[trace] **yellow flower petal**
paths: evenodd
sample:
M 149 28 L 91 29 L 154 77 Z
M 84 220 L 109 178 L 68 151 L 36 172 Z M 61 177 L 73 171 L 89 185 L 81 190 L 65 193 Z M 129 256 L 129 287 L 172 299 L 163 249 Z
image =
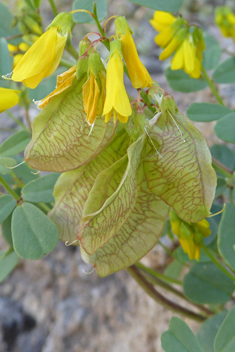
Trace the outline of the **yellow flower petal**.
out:
M 184 63 L 185 72 L 190 73 L 194 71 L 194 60 L 196 53 L 195 47 L 193 43 L 190 39 L 192 37 L 189 37 L 183 42 L 182 47 L 183 45 Z
M 161 11 L 155 11 L 153 19 L 149 21 L 154 28 L 155 29 L 160 32 L 171 25 L 176 19 L 173 15 L 167 12 Z
M 3 88 L 0 87 L 0 113 L 12 107 L 18 103 L 19 99 L 18 93 L 20 93 L 20 91 L 11 89 Z
M 173 58 L 172 57 L 171 65 L 171 69 L 174 70 L 179 70 L 184 68 L 184 56 L 183 45 L 181 44 L 179 48 L 177 50 Z
M 173 37 L 173 38 L 169 44 L 163 51 L 160 55 L 159 58 L 160 60 L 164 60 L 171 56 L 177 49 L 181 43 L 176 37 Z
M 91 73 L 88 79 L 85 83 L 82 88 L 83 94 L 84 111 L 85 111 L 87 115 L 87 119 L 88 123 L 92 125 L 97 115 L 97 107 L 98 99 L 100 94 L 100 90 L 96 80 L 95 76 L 91 71 Z
M 174 29 L 170 27 L 168 27 L 165 29 L 156 36 L 155 39 L 156 44 L 164 48 L 169 44 L 173 37 Z

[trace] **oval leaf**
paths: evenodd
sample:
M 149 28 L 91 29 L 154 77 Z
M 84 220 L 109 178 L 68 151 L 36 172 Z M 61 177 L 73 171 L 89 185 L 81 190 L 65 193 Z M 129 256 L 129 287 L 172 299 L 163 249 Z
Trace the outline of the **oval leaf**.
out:
M 188 326 L 181 318 L 173 317 L 170 322 L 169 330 L 163 333 L 161 337 L 161 343 L 162 347 L 165 352 L 203 352 L 196 338 L 191 330 Z
M 232 111 L 228 108 L 222 105 L 210 103 L 193 103 L 189 108 L 187 111 L 187 116 L 188 116 L 190 120 L 200 122 L 208 122 L 217 120 L 223 117 L 231 112 Z
M 233 307 L 229 313 L 227 315 L 219 329 L 219 330 L 215 338 L 215 341 L 214 346 L 215 352 L 231 352 L 235 351 L 235 307 Z
M 220 253 L 225 260 L 232 269 L 235 269 L 235 238 L 234 234 L 235 224 L 235 205 L 230 204 L 226 204 L 226 207 L 222 215 L 222 217 L 219 228 L 218 237 L 218 248 Z
M 172 89 L 182 92 L 187 93 L 198 91 L 205 89 L 208 85 L 206 81 L 205 80 L 200 78 L 198 79 L 194 79 L 192 78 L 186 73 L 182 70 L 177 70 L 173 71 L 169 66 L 165 71 L 165 75 L 167 79 L 168 83 Z
M 234 290 L 234 285 L 233 281 L 229 278 L 216 266 L 212 263 L 208 263 L 206 264 L 197 264 L 191 267 L 189 272 L 184 278 L 183 286 L 184 292 L 186 297 L 193 302 L 200 304 L 222 304 L 230 300 L 232 294 Z
M 12 228 L 13 242 L 14 248 L 18 255 L 23 258 L 28 259 L 34 260 L 39 259 L 54 249 L 59 239 L 58 235 L 58 231 L 56 226 L 46 215 L 33 205 L 25 202 L 22 206 L 19 206 L 14 210 L 12 218 Z
M 15 267 L 17 264 L 20 258 L 19 257 L 14 250 L 10 253 L 5 253 L 5 255 L 2 255 L 0 259 L 0 283 L 6 278 Z
M 93 12 L 93 0 L 75 0 L 73 3 L 73 7 L 72 5 L 73 10 L 84 9 Z M 100 0 L 96 2 L 98 19 L 101 21 L 107 16 L 107 0 Z M 73 14 L 73 20 L 78 23 L 95 23 L 93 19 L 89 14 L 85 13 L 77 13 Z
M 156 10 L 169 12 L 174 13 L 178 11 L 182 6 L 183 4 L 183 0 L 163 0 L 165 1 L 159 0 L 129 0 L 129 1 L 142 6 L 150 8 Z
M 26 201 L 35 203 L 42 202 L 54 202 L 53 192 L 55 183 L 60 175 L 59 173 L 52 173 L 32 181 L 27 184 L 22 190 L 22 198 Z
M 219 120 L 216 124 L 214 128 L 214 131 L 217 137 L 221 139 L 226 142 L 229 142 L 235 144 L 235 112 L 232 112 L 230 113 Z
M 12 167 L 16 165 L 16 163 L 15 159 L 7 157 L 1 157 L 0 155 L 0 174 L 6 175 L 7 174 L 11 173 L 12 170 L 8 167 Z
M 228 312 L 227 311 L 223 311 L 211 317 L 201 324 L 199 329 L 197 333 L 197 337 L 200 344 L 204 352 L 215 352 L 214 347 L 214 343 L 215 337 L 218 331 L 220 326 L 224 320 Z
M 11 224 L 12 214 L 10 214 L 3 222 L 1 225 L 1 228 L 2 234 L 7 243 L 11 246 L 13 246 L 12 235 L 11 228 Z
M 2 75 L 6 75 L 7 73 L 11 72 L 12 68 L 13 61 L 13 57 L 9 55 L 9 52 L 7 42 L 5 39 L 6 38 L 0 38 L 0 77 L 2 77 Z
M 13 18 L 13 16 L 7 6 L 2 3 L 0 3 L 0 37 L 11 37 L 20 34 L 20 32 L 17 26 L 12 29 L 11 28 L 11 22 Z M 20 38 L 16 38 L 9 40 L 9 42 L 14 45 L 18 45 L 23 40 Z
M 221 63 L 215 70 L 213 74 L 213 80 L 217 83 L 235 83 L 235 57 L 231 57 Z
M 12 195 L 4 195 L 0 197 L 0 223 L 2 223 L 11 213 L 15 207 L 17 203 L 15 199 Z
M 207 33 L 204 36 L 205 46 L 206 48 L 204 52 L 203 53 L 203 65 L 206 70 L 210 70 L 216 67 L 219 63 L 221 55 L 221 49 L 219 44 L 215 38 Z
M 28 132 L 24 131 L 19 131 L 8 138 L 0 147 L 0 155 L 4 157 L 6 157 L 13 156 L 22 152 L 30 141 L 29 134 Z

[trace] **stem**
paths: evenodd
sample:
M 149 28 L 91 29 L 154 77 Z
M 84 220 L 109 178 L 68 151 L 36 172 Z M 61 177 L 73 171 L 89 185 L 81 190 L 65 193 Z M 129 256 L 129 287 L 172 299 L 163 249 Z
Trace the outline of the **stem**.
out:
M 207 318 L 204 316 L 199 314 L 182 307 L 175 303 L 167 299 L 156 290 L 155 289 L 152 284 L 149 283 L 145 278 L 139 271 L 135 265 L 133 265 L 126 269 L 127 271 L 132 277 L 143 289 L 146 293 L 158 303 L 159 303 L 163 306 L 175 312 L 184 316 L 200 322 L 204 321 Z
M 182 287 L 182 282 L 180 281 L 160 273 L 152 269 L 145 266 L 141 263 L 137 262 L 135 265 L 146 272 L 155 277 L 162 280 L 169 282 L 173 284 L 181 285 Z
M 47 214 L 51 209 L 44 203 L 38 203 L 39 206 L 46 211 Z
M 230 188 L 229 191 L 229 196 L 230 202 L 233 206 L 234 205 L 233 196 L 233 194 L 234 188 Z
M 55 17 L 56 16 L 58 15 L 58 12 L 54 2 L 54 0 L 48 0 L 50 4 L 52 11 Z
M 17 118 L 9 111 L 7 110 L 5 111 L 8 116 L 18 125 L 23 129 L 23 130 L 28 131 L 27 127 Z
M 106 46 L 106 47 L 109 51 L 110 49 L 110 44 L 105 32 L 100 23 L 98 18 L 97 11 L 96 3 L 94 1 L 93 4 L 93 17 L 100 33 L 102 37 L 106 38 L 101 42 Z
M 204 67 L 202 65 L 201 69 L 202 73 L 210 88 L 215 97 L 219 104 L 224 105 L 224 103 L 215 86 L 213 82 L 208 75 Z
M 147 274 L 146 277 L 147 280 L 154 285 L 155 284 L 173 293 L 177 296 L 194 306 L 201 310 L 201 311 L 205 313 L 209 316 L 213 314 L 213 312 L 205 307 L 203 306 L 192 302 L 187 299 L 182 292 L 176 289 L 170 285 L 159 279 L 151 276 L 152 275 Z
M 28 111 L 28 107 L 26 107 L 25 111 L 25 115 L 28 127 L 29 127 L 30 133 L 32 130 L 31 123 Z
M 24 186 L 24 183 L 20 180 L 14 172 L 12 169 L 11 173 L 10 173 L 13 179 L 17 185 L 21 188 L 25 187 Z
M 63 59 L 60 60 L 60 65 L 66 67 L 66 68 L 70 68 L 74 66 L 75 64 L 76 66 L 76 61 L 75 63 L 71 63 L 70 61 Z
M 16 35 L 10 36 L 5 38 L 7 41 L 18 38 L 22 37 L 24 34 L 21 33 Z
M 218 160 L 216 158 L 212 157 L 212 164 L 215 170 L 219 172 L 224 176 L 230 178 L 232 177 L 233 173 L 233 171 L 228 168 L 228 167 L 223 164 Z
M 9 193 L 17 200 L 21 199 L 20 198 L 20 197 L 8 184 L 3 178 L 0 174 L 0 183 L 8 192 Z
M 228 271 L 224 266 L 222 266 L 212 254 L 210 250 L 206 247 L 204 243 L 202 243 L 202 247 L 208 256 L 217 267 L 227 276 L 234 281 L 235 281 L 235 276 Z
M 169 250 L 170 249 L 165 246 L 165 244 L 164 246 L 160 240 L 159 239 L 158 244 L 161 245 L 168 254 L 169 255 L 179 262 L 181 264 L 184 266 L 188 267 L 189 269 L 190 267 L 190 265 L 184 262 L 183 262 L 180 260 L 179 259 L 174 253 Z
M 70 55 L 76 60 L 78 59 L 79 55 L 78 53 L 71 43 L 70 41 L 66 46 L 65 48 Z

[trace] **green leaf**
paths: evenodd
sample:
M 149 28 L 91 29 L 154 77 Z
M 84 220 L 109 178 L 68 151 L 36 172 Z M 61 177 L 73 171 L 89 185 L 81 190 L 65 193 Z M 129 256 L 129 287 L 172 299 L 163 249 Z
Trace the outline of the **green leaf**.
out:
M 13 246 L 12 236 L 11 227 L 12 214 L 10 214 L 3 222 L 1 225 L 1 228 L 2 234 L 7 243 L 11 246 Z
M 168 83 L 172 89 L 178 91 L 182 92 L 187 93 L 198 91 L 205 89 L 208 85 L 206 81 L 205 80 L 200 78 L 198 79 L 194 79 L 192 78 L 186 73 L 182 70 L 175 70 L 173 71 L 169 66 L 165 71 L 165 75 L 167 79 Z
M 217 185 L 216 189 L 215 198 L 221 195 L 226 191 L 227 187 L 227 186 L 225 178 L 221 177 L 218 177 L 217 180 Z
M 194 103 L 193 102 L 187 111 L 187 116 L 188 116 L 190 120 L 200 122 L 208 122 L 217 120 L 223 117 L 231 112 L 232 111 L 228 108 L 222 105 L 211 103 Z
M 181 318 L 173 317 L 170 322 L 169 329 L 161 335 L 161 343 L 162 347 L 165 352 L 203 352 L 196 338 L 191 330 L 188 326 Z
M 0 262 L 0 283 L 6 278 L 15 267 L 20 259 L 17 254 L 14 251 L 10 253 L 2 256 L 1 255 Z
M 235 57 L 230 57 L 224 61 L 218 66 L 217 67 L 213 73 L 213 80 L 217 83 L 225 83 L 223 84 L 235 83 Z
M 211 263 L 205 264 L 197 264 L 191 267 L 189 273 L 185 275 L 183 285 L 184 293 L 189 300 L 196 303 L 201 304 L 222 304 L 230 300 L 232 294 L 234 290 L 234 282 L 223 273 L 215 264 Z
M 6 38 L 0 38 L 0 76 L 2 79 L 2 75 L 6 75 L 6 74 L 11 72 L 12 68 L 13 61 L 13 57 L 9 55 L 9 52 L 7 42 L 5 39 Z M 0 8 L 1 10 L 1 6 Z M 0 16 L 1 18 L 1 14 Z M 1 23 L 0 25 L 1 27 Z
M 52 173 L 32 181 L 27 184 L 22 190 L 22 198 L 26 201 L 35 203 L 42 202 L 54 202 L 53 192 L 55 183 L 60 175 L 59 173 Z
M 221 56 L 221 49 L 219 44 L 215 38 L 207 33 L 204 35 L 204 39 L 206 48 L 204 52 L 203 53 L 203 63 L 202 63 L 205 69 L 208 70 L 214 69 L 219 63 Z
M 186 221 L 193 222 L 197 222 L 210 215 L 210 210 L 214 196 L 216 185 L 216 175 L 214 170 L 211 165 L 211 156 L 205 140 L 201 134 L 193 125 L 189 119 L 179 113 L 175 113 L 174 117 L 168 110 L 164 113 L 162 113 L 157 122 L 149 132 L 151 140 L 148 138 L 148 143 L 151 150 L 144 160 L 144 170 L 149 189 L 175 210 L 179 217 Z M 160 154 L 159 156 L 156 152 L 156 148 Z M 154 149 L 152 143 L 156 143 Z
M 169 277 L 175 278 L 178 279 L 183 269 L 183 264 L 177 260 L 173 260 L 167 267 L 164 272 L 165 275 Z
M 235 112 L 232 112 L 230 113 L 219 120 L 216 124 L 214 128 L 214 131 L 217 137 L 221 139 L 226 142 L 229 142 L 235 144 Z
M 204 352 L 215 352 L 214 347 L 214 343 L 215 337 L 218 331 L 220 326 L 224 320 L 228 312 L 224 311 L 214 315 L 201 324 L 199 329 L 197 333 L 197 338 Z
M 214 348 L 215 352 L 234 352 L 235 350 L 235 307 L 233 307 L 224 320 L 217 333 L 215 339 Z
M 221 162 L 225 165 L 232 170 L 235 170 L 235 153 L 229 148 L 225 145 L 218 144 L 214 144 L 210 149 L 212 156 L 219 160 Z
M 73 3 L 73 7 L 72 5 L 73 10 L 84 9 L 89 11 L 93 13 L 93 4 L 94 0 L 75 0 Z M 97 11 L 99 21 L 102 21 L 107 15 L 107 0 L 98 0 L 100 1 L 96 1 Z M 96 23 L 93 19 L 89 14 L 80 12 L 81 13 L 77 13 L 73 14 L 73 20 L 78 23 Z
M 15 199 L 12 195 L 8 194 L 10 195 L 4 195 L 0 197 L 0 223 L 1 223 L 8 217 L 15 207 L 17 203 Z
M 16 163 L 15 159 L 7 157 L 1 157 L 0 155 L 0 174 L 7 175 L 5 174 L 11 173 L 12 170 L 8 167 L 12 167 L 16 165 Z
M 163 0 L 165 1 L 159 0 L 129 0 L 129 1 L 142 6 L 150 8 L 156 10 L 169 12 L 173 13 L 178 12 L 178 10 L 182 7 L 183 3 L 183 0 Z
M 124 156 L 129 145 L 129 139 L 125 130 L 122 130 L 114 140 L 94 159 L 89 163 L 79 168 L 62 174 L 59 178 L 54 189 L 55 205 L 53 209 L 49 214 L 50 217 L 57 226 L 59 231 L 60 240 L 70 243 L 77 239 L 78 230 L 84 206 L 90 192 L 97 176 L 103 170 L 108 168 L 119 159 Z
M 39 171 L 32 168 L 27 164 L 29 163 L 24 163 L 24 164 L 17 166 L 14 170 L 14 172 L 19 179 L 26 185 L 29 182 L 36 179 L 40 178 L 40 175 L 36 172 Z M 22 158 L 18 156 L 14 156 L 15 161 L 16 159 L 17 164 L 20 164 L 23 160 Z
M 219 228 L 218 237 L 218 248 L 220 253 L 225 260 L 232 269 L 235 269 L 235 238 L 234 234 L 235 222 L 235 205 L 234 205 L 227 203 L 224 211 L 222 215 L 222 217 Z
M 78 82 L 75 78 L 72 86 L 60 94 L 51 99 L 51 100 L 34 120 L 32 124 L 33 132 L 32 139 L 25 151 L 25 158 L 31 166 L 39 170 L 62 172 L 71 170 L 81 166 L 90 161 L 103 150 L 110 141 L 117 127 L 111 122 L 106 124 L 103 117 L 97 117 L 92 132 L 90 131 L 91 127 L 87 124 L 82 101 L 82 86 L 85 82 L 85 78 Z
M 39 259 L 54 249 L 59 239 L 58 235 L 58 231 L 56 226 L 46 215 L 33 205 L 29 203 L 24 203 L 20 206 L 19 206 L 14 210 L 12 218 L 12 228 L 13 242 L 14 248 L 18 255 L 23 258 L 28 259 L 34 260 Z
M 199 261 L 195 260 L 190 260 L 188 254 L 184 252 L 181 246 L 174 251 L 174 253 L 177 257 L 178 260 L 183 263 L 188 262 L 193 263 L 195 264 L 199 262 L 200 263 L 206 263 L 211 262 L 211 260 L 207 255 L 203 249 L 201 249 L 200 257 Z
M 26 145 L 30 142 L 29 133 L 25 131 L 19 131 L 12 135 L 6 140 L 3 143 L 0 147 L 0 155 L 4 157 L 14 156 L 15 155 L 20 153 L 25 150 Z
M 12 29 L 10 28 L 12 19 L 13 19 L 13 16 L 7 6 L 2 3 L 0 3 L 0 37 L 11 37 L 20 34 L 20 32 L 17 26 Z M 10 43 L 14 45 L 18 45 L 22 40 L 21 38 L 17 38 L 9 40 Z

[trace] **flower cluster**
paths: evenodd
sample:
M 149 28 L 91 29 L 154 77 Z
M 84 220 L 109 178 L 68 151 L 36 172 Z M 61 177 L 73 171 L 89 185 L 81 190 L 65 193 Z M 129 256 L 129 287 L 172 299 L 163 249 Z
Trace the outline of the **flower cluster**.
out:
M 203 36 L 201 29 L 195 26 L 190 26 L 187 21 L 180 17 L 176 18 L 172 14 L 161 11 L 155 11 L 153 19 L 149 21 L 155 29 L 160 32 L 155 38 L 155 43 L 164 49 L 159 58 L 160 60 L 164 60 L 174 54 L 171 63 L 171 70 L 183 70 L 193 78 L 199 78 L 201 74 L 202 51 L 205 50 L 205 46 Z
M 229 7 L 225 6 L 220 6 L 215 9 L 215 23 L 217 24 L 221 31 L 222 35 L 226 37 L 231 37 L 235 42 L 235 16 L 231 9 Z
M 174 233 L 178 238 L 181 245 L 184 251 L 184 252 L 188 254 L 190 260 L 194 259 L 199 260 L 200 256 L 200 250 L 203 242 L 203 238 L 208 237 L 211 233 L 210 226 L 209 222 L 205 219 L 201 221 L 196 223 L 192 223 L 184 221 L 178 217 L 176 213 L 171 209 L 170 214 L 170 220 L 172 229 Z

